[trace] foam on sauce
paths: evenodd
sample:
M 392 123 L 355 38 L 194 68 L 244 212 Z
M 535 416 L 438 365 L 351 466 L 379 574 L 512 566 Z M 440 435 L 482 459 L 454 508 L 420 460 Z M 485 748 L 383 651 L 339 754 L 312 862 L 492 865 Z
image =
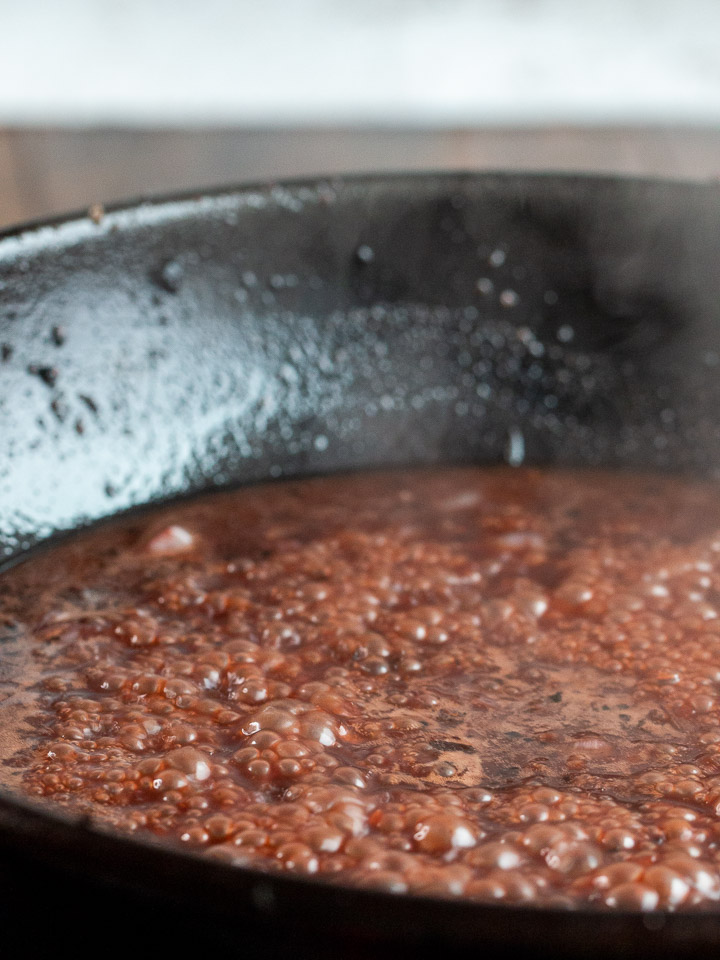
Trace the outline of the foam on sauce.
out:
M 85 814 L 125 834 L 139 834 L 235 864 L 321 876 L 340 883 L 404 892 L 548 906 L 648 909 L 716 908 L 720 896 L 720 503 L 717 486 L 655 476 L 531 470 L 449 468 L 293 481 L 219 494 L 115 522 L 36 555 L 0 577 L 0 777 L 5 786 Z

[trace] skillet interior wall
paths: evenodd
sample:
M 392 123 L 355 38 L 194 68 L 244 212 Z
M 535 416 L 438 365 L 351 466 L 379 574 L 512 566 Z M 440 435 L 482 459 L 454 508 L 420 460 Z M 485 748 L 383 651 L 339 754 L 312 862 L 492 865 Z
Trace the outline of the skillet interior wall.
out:
M 430 175 L 320 182 L 240 190 L 120 209 L 95 221 L 81 218 L 6 234 L 0 241 L 0 547 L 8 559 L 51 534 L 141 503 L 235 482 L 383 464 L 450 461 L 558 463 L 713 472 L 720 464 L 720 431 L 717 424 L 720 359 L 720 187 L 707 185 L 538 176 Z

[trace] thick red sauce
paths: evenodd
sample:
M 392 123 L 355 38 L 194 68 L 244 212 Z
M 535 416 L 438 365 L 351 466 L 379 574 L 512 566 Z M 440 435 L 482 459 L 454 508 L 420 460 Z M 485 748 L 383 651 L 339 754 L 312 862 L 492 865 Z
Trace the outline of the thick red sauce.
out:
M 0 711 L 5 729 L 3 781 L 15 789 L 88 815 L 123 833 L 143 835 L 234 864 L 315 876 L 383 890 L 545 906 L 682 909 L 720 902 L 720 497 L 716 486 L 671 479 L 590 473 L 465 468 L 361 475 L 277 484 L 217 495 L 105 527 L 26 561 L 0 580 L 0 613 L 16 640 L 7 644 L 6 700 Z

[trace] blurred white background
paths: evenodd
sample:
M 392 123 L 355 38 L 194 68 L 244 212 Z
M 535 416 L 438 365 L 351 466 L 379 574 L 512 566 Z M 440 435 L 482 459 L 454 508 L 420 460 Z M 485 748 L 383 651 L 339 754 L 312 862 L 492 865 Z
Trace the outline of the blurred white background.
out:
M 367 171 L 442 168 L 581 171 L 705 179 L 720 176 L 720 0 L 0 0 L 0 225 L 136 196 L 254 180 Z
M 0 0 L 0 124 L 280 125 L 373 124 L 459 126 L 485 124 L 720 123 L 720 0 L 286 0 Z

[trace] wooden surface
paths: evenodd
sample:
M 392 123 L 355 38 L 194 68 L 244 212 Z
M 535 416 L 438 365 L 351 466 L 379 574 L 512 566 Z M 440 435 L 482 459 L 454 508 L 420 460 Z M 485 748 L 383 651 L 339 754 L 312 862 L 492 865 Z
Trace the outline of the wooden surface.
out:
M 576 128 L 453 130 L 328 129 L 268 130 L 211 129 L 207 130 L 91 129 L 0 129 L 0 226 L 90 206 L 144 195 L 222 184 L 308 175 L 403 169 L 507 169 L 585 171 L 704 179 L 720 177 L 720 128 L 653 128 Z

